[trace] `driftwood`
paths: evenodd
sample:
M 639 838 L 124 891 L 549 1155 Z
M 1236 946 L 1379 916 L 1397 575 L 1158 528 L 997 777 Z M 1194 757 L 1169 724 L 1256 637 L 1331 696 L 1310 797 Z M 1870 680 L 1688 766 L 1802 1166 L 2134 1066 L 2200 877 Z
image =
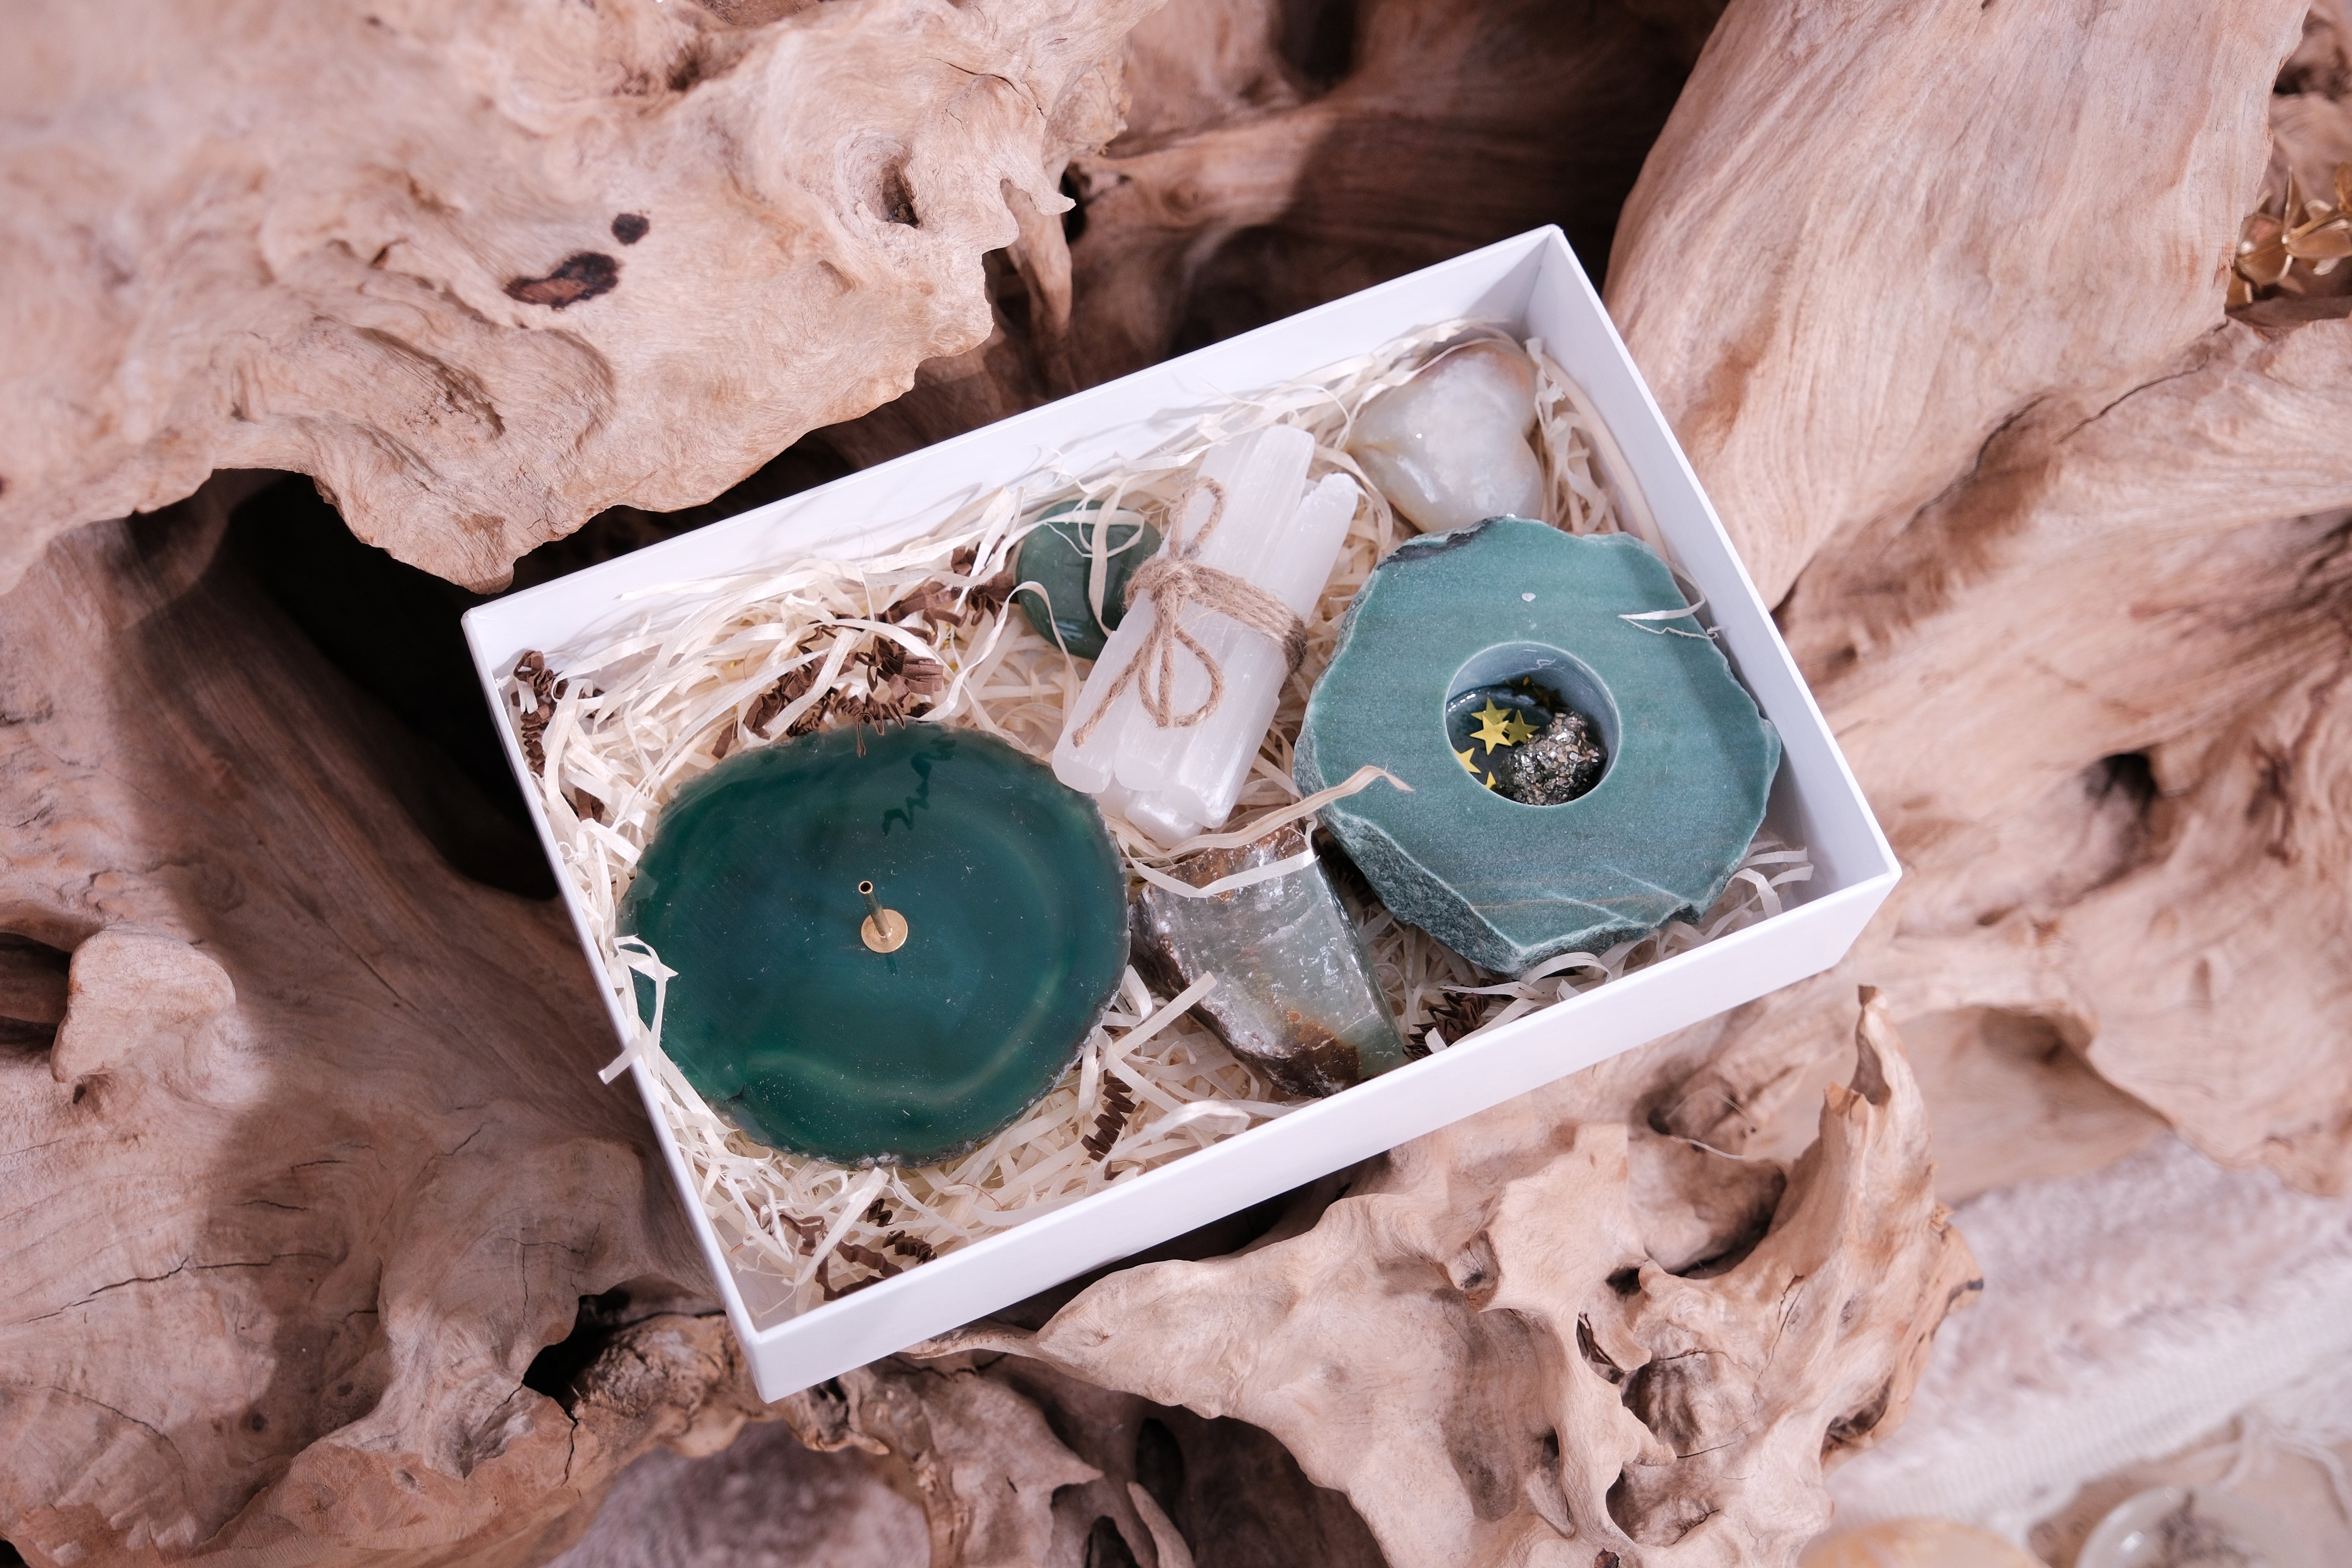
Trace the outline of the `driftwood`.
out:
M 1656 1057 L 1622 1060 L 1413 1142 L 1344 1179 L 1302 1234 L 1270 1237 L 1236 1258 L 1132 1267 L 1089 1289 L 1032 1335 L 978 1329 L 948 1342 L 1034 1356 L 1066 1373 L 1210 1415 L 1238 1415 L 1275 1433 L 1318 1483 L 1347 1491 L 1395 1568 L 1539 1560 L 1566 1547 L 1656 1566 L 1786 1562 L 1829 1521 L 1821 1469 L 1901 1416 L 1936 1325 L 1974 1283 L 1968 1251 L 1935 1204 L 1924 1110 L 1875 993 L 1865 996 L 1853 1088 L 1830 1092 L 1818 1142 L 1791 1170 L 1651 1131 L 1642 1114 L 1658 1093 Z
M 2297 1184 L 2334 1192 L 2352 1179 L 2352 1074 L 2335 1047 L 2347 1018 L 2336 868 L 2344 863 L 2344 542 L 2352 460 L 2339 439 L 2352 341 L 2340 300 L 2221 316 L 2241 222 L 2264 198 L 2268 114 L 2302 126 L 2343 123 L 2341 71 L 2274 105 L 2266 88 L 2305 26 L 2301 5 L 2137 7 L 2089 16 L 2024 7 L 1909 14 L 1868 29 L 1813 28 L 1790 8 L 1734 7 L 1634 192 L 1611 272 L 1611 302 L 1782 625 L 1911 876 L 1844 966 L 1733 1019 L 1717 1066 L 1731 1092 L 1675 1122 L 1696 1134 L 1785 1114 L 1789 1136 L 1802 1136 L 1810 1086 L 1836 1068 L 1802 1057 L 1856 977 L 1886 986 L 1905 1018 L 1993 1056 L 2079 1058 L 2225 1163 L 2268 1162 Z M 1766 181 L 1752 160 L 1835 103 L 1839 121 L 1885 95 L 1908 106 L 1870 138 L 1825 132 Z M 2113 1096 L 2095 1109 L 2094 1162 L 2149 1123 Z M 1695 273 L 1686 258 L 1735 243 L 1743 266 Z M 2305 51 L 2341 59 L 2340 31 L 2319 16 Z M 1933 74 L 1947 84 L 1922 106 L 1915 85 Z
M 1821 1464 L 1890 1426 L 1967 1264 L 1937 1217 L 1921 1117 L 1966 1158 L 1938 1179 L 1948 1194 L 2109 1157 L 2167 1120 L 2213 1154 L 2340 1188 L 2352 1092 L 2340 1056 L 2343 590 L 2345 280 L 2306 263 L 2224 318 L 2242 222 L 2315 184 L 2345 125 L 2343 29 L 2294 4 L 1866 8 L 1745 0 L 1580 11 L 1381 0 L 1352 11 L 1175 0 L 1118 43 L 1137 15 L 1006 5 L 796 9 L 754 3 L 520 13 L 455 7 L 270 16 L 280 75 L 189 74 L 211 12 L 160 14 L 18 55 L 10 166 L 34 169 L 5 227 L 20 354 L 0 381 L 0 1533 L 37 1564 L 174 1560 L 253 1548 L 287 1562 L 534 1563 L 569 1540 L 621 1464 L 653 1443 L 707 1450 L 755 1415 L 878 1457 L 927 1507 L 938 1563 L 1460 1561 L 1590 1544 L 1594 1563 L 1785 1563 L 1822 1516 Z M 274 465 L 317 474 L 364 538 L 472 584 L 604 504 L 700 501 L 809 427 L 913 391 L 818 441 L 863 463 L 1401 268 L 1564 213 L 1592 258 L 1659 123 L 1610 259 L 1610 302 L 1790 637 L 1912 874 L 1840 971 L 1326 1184 L 1238 1255 L 1142 1266 L 767 1410 L 750 1398 L 632 1100 L 593 1084 L 609 1041 L 555 914 L 452 873 L 425 827 L 490 816 L 377 704 L 321 665 L 220 539 L 233 480 L 159 518 L 66 529 L 186 493 L 215 466 Z M 168 148 L 215 146 L 225 115 L 277 106 L 221 165 L 164 157 L 112 107 L 152 56 L 144 99 Z M 1759 1358 L 1787 1284 L 1801 1356 Z M 1890 1043 L 1895 1023 L 1920 1047 L 1924 1106 Z M 1855 984 L 1883 986 L 1850 1057 Z M 75 77 L 76 39 L 117 75 Z
M 12 583 L 60 530 L 185 497 L 215 468 L 291 468 L 313 474 L 361 537 L 457 582 L 499 586 L 516 556 L 618 502 L 660 510 L 701 501 L 748 474 L 808 428 L 857 415 L 905 391 L 922 360 L 971 349 L 991 331 L 983 256 L 1054 222 L 1064 158 L 1117 128 L 1117 46 L 1150 0 L 1070 7 L 1024 0 L 846 7 L 769 0 L 531 6 L 490 0 L 419 0 L 413 4 L 139 5 L 14 21 L 5 84 L 12 200 L 0 222 L 14 367 L 0 391 L 0 586 Z
M 1266 0 L 1172 0 L 1136 26 L 1124 48 L 1125 131 L 1106 148 L 1072 155 L 1064 186 L 1079 203 L 1056 227 L 1025 229 L 993 337 L 980 350 L 925 365 L 908 396 L 813 438 L 858 467 L 879 461 L 1062 394 L 1540 224 L 1558 222 L 1593 268 L 1606 257 L 1620 205 L 1718 12 L 1721 0 L 1612 0 L 1580 5 L 1387 0 L 1287 6 Z
M 584 965 L 554 909 L 475 885 L 446 868 L 386 784 L 414 764 L 385 711 L 320 668 L 316 653 L 219 548 L 221 519 L 180 514 L 80 531 L 54 545 L 0 609 L 9 741 L 0 757 L 0 815 L 13 826 L 0 868 L 2 1138 L 8 1152 L 0 1396 L 0 1532 L 32 1562 L 173 1560 L 205 1547 L 408 1550 L 420 1559 L 534 1563 L 559 1547 L 617 1468 L 651 1440 L 722 1441 L 743 1414 L 703 1400 L 725 1387 L 732 1343 L 696 1320 L 697 1338 L 645 1338 L 626 1384 L 565 1409 L 522 1383 L 540 1350 L 571 1336 L 585 1299 L 622 1322 L 700 1300 L 695 1256 L 635 1105 L 600 1090 L 593 1075 L 609 1038 L 584 990 Z
M 886 1454 L 929 1509 L 940 1563 L 1076 1562 L 1106 1527 L 1142 1563 L 1181 1561 L 1172 1542 L 1237 1542 L 1228 1562 L 1309 1532 L 1334 1563 L 1454 1561 L 1484 1493 L 1420 1515 L 1423 1489 L 1399 1493 L 1311 1438 L 1314 1423 L 1213 1385 L 1221 1335 L 1196 1332 L 1188 1314 L 1230 1294 L 1228 1332 L 1260 1330 L 1269 1286 L 1217 1272 L 1357 1270 L 1354 1341 L 1373 1356 L 1408 1324 L 1384 1321 L 1378 1279 L 1401 1269 L 1474 1349 L 1461 1411 L 1524 1503 L 1494 1531 L 1618 1542 L 1678 1532 L 1696 1500 L 1760 1544 L 1791 1547 L 1819 1521 L 1824 1432 L 1855 1445 L 1895 1418 L 1928 1334 L 1965 1276 L 1965 1250 L 1936 1224 L 1920 1110 L 1898 1064 L 1839 1095 L 1822 1151 L 1788 1177 L 1648 1130 L 1699 1062 L 1656 1051 L 1402 1151 L 1344 1197 L 1318 1190 L 1242 1260 L 1122 1272 L 1047 1322 L 1038 1342 L 1069 1373 L 1117 1387 L 1149 1363 L 1171 1380 L 1112 1394 L 1017 1358 L 887 1363 L 768 1411 L 751 1395 L 723 1321 L 710 1316 L 634 1102 L 593 1084 L 606 1037 L 554 913 L 448 871 L 386 784 L 410 770 L 396 722 L 328 671 L 223 544 L 219 486 L 189 509 L 61 541 L 0 608 L 18 732 L 5 779 L 9 820 L 41 823 L 43 852 L 10 856 L 7 1138 L 26 1207 L 11 1214 L 11 1324 L 0 1336 L 12 1452 L 0 1531 L 36 1563 L 281 1547 L 322 1563 L 397 1548 L 423 1562 L 531 1563 L 565 1543 L 621 1465 L 652 1442 L 707 1450 L 753 1415 L 786 1420 L 810 1442 Z M 1776 1361 L 1785 1383 L 1750 1388 L 1738 1355 L 1707 1377 L 1643 1370 L 1729 1343 L 1727 1320 L 1762 1333 L 1792 1272 L 1843 1292 L 1806 1357 Z M 1775 1410 L 1769 1486 L 1750 1494 L 1686 1452 L 1752 1405 Z M 1307 1469 L 1287 1488 L 1254 1482 L 1242 1519 L 1215 1479 L 1265 1470 L 1244 1428 L 1148 1405 L 1138 1394 L 1253 1420 L 1288 1442 Z M 1394 1418 L 1466 1376 L 1441 1356 L 1391 1384 L 1362 1375 L 1361 1425 Z M 1508 1392 L 1477 1369 L 1527 1356 L 1553 1371 L 1490 1433 L 1483 1404 Z M 1089 1360 L 1072 1350 L 1101 1321 L 1130 1322 L 1129 1354 Z M 1361 1258 L 1368 1214 L 1399 1246 Z M 139 825 L 140 860 L 121 857 L 123 823 Z M 1617 1215 L 1594 1232 L 1559 1216 Z M 1581 1359 L 1580 1317 L 1603 1361 Z

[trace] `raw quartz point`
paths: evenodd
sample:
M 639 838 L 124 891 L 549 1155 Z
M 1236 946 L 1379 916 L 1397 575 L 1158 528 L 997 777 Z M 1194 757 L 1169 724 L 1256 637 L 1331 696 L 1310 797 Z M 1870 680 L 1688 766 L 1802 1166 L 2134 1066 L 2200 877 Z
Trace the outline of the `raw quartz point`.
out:
M 1130 905 L 1131 935 L 1138 964 L 1172 993 L 1212 973 L 1219 982 L 1194 1010 L 1237 1057 L 1291 1094 L 1323 1097 L 1403 1063 L 1403 1042 L 1357 930 L 1348 919 L 1318 861 L 1280 877 L 1202 898 L 1186 898 L 1146 882 Z M 1205 850 L 1176 862 L 1170 874 L 1195 887 L 1298 855 L 1307 848 L 1307 827 L 1286 825 L 1243 848 Z
M 1290 673 L 1285 650 L 1267 636 L 1195 605 L 1185 612 L 1181 626 L 1221 667 L 1224 689 L 1218 709 L 1193 724 L 1160 728 L 1131 680 L 1079 746 L 1075 738 L 1099 708 L 1157 622 L 1157 607 L 1139 597 L 1109 638 L 1072 709 L 1051 760 L 1055 775 L 1066 785 L 1090 795 L 1162 846 L 1172 846 L 1225 820 L 1269 726 Z M 1277 424 L 1223 443 L 1206 453 L 1199 472 L 1222 485 L 1225 502 L 1222 517 L 1195 558 L 1263 588 L 1304 618 L 1311 614 L 1332 569 L 1361 493 L 1352 480 L 1336 473 L 1306 489 L 1314 439 L 1296 427 Z M 1211 694 L 1209 674 L 1189 649 L 1179 648 L 1173 660 L 1172 711 L 1180 717 L 1198 710 Z M 1204 486 L 1174 521 L 1163 552 L 1190 545 L 1211 515 L 1213 503 Z
M 1525 354 L 1508 344 L 1484 340 L 1446 352 L 1404 383 L 1369 400 L 1359 416 L 1347 449 L 1396 510 L 1423 532 L 1449 531 L 1496 516 L 1543 517 L 1544 481 L 1541 468 L 1528 439 L 1536 416 L 1534 368 Z

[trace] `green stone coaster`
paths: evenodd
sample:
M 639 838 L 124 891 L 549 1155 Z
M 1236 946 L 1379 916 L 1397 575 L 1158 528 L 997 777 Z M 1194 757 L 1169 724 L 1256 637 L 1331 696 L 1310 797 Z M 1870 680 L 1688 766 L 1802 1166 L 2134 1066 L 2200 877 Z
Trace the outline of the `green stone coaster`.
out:
M 1105 525 L 1107 558 L 1102 622 L 1097 623 L 1091 610 L 1087 590 L 1091 567 L 1091 535 L 1099 504 L 1064 506 L 1047 513 L 1045 521 L 1024 537 L 1015 552 L 1014 568 L 1018 581 L 1039 583 L 1051 605 L 1034 591 L 1019 595 L 1027 619 L 1038 635 L 1052 643 L 1058 630 L 1061 643 L 1073 657 L 1092 660 L 1101 655 L 1109 632 L 1122 623 L 1126 585 L 1135 571 L 1160 550 L 1159 532 L 1132 513 L 1119 512 Z
M 1334 659 L 1311 695 L 1297 750 L 1295 777 L 1302 791 L 1318 791 L 1376 763 L 1411 784 L 1411 795 L 1379 785 L 1324 807 L 1320 816 L 1391 910 L 1487 969 L 1514 975 L 1563 952 L 1600 950 L 1703 911 L 1720 895 L 1760 825 L 1780 752 L 1778 738 L 1711 640 L 1643 628 L 1697 624 L 1622 619 L 1685 603 L 1668 569 L 1637 540 L 1625 534 L 1577 537 L 1525 519 L 1494 519 L 1466 530 L 1409 540 L 1381 563 L 1350 605 Z M 1493 791 L 1465 768 L 1448 730 L 1448 703 L 1464 693 L 1525 681 L 1594 721 L 1607 761 L 1599 782 L 1577 798 L 1554 805 L 1525 805 Z
M 1125 876 L 1096 805 L 1006 743 L 976 732 L 918 724 L 886 732 L 841 729 L 737 754 L 682 790 L 662 816 L 619 910 L 618 930 L 640 936 L 677 974 L 667 984 L 662 1046 L 699 1093 L 761 1142 L 843 1163 L 929 1163 L 971 1149 L 1032 1107 L 1066 1071 L 1112 996 L 1128 962 Z M 860 938 L 868 913 L 860 882 L 906 921 L 904 945 L 880 953 Z M 640 1014 L 651 1016 L 650 984 L 639 981 Z

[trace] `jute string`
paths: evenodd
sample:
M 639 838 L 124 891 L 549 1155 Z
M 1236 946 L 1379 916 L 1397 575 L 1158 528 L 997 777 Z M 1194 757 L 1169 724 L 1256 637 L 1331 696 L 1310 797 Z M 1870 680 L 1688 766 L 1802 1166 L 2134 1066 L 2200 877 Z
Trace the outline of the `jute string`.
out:
M 1283 651 L 1290 672 L 1298 670 L 1307 650 L 1305 621 L 1274 595 L 1235 574 L 1201 563 L 1198 554 L 1223 519 L 1226 502 L 1222 483 L 1202 475 L 1186 486 L 1169 511 L 1179 527 L 1196 496 L 1205 490 L 1212 501 L 1208 516 L 1188 542 L 1171 546 L 1139 568 L 1129 581 L 1124 599 L 1131 612 L 1139 599 L 1151 603 L 1154 621 L 1134 656 L 1119 672 L 1094 712 L 1076 732 L 1074 743 L 1081 746 L 1130 684 L 1134 686 L 1142 707 L 1160 729 L 1194 727 L 1217 711 L 1225 691 L 1221 664 L 1181 624 L 1183 611 L 1196 605 L 1272 638 Z M 1207 676 L 1211 686 L 1205 700 L 1189 712 L 1177 713 L 1174 695 L 1175 660 L 1179 646 L 1190 652 Z

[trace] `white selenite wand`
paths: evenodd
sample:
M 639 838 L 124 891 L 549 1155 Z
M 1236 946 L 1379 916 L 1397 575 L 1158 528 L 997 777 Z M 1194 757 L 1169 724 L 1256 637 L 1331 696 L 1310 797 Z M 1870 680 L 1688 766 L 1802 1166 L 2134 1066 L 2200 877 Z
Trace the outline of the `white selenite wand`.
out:
M 1052 756 L 1053 770 L 1065 785 L 1098 796 L 1102 804 L 1166 847 L 1223 823 L 1233 807 L 1303 646 L 1303 626 L 1328 578 L 1360 498 L 1355 482 L 1337 473 L 1305 489 L 1314 439 L 1295 426 L 1273 426 L 1221 444 L 1205 454 L 1193 487 L 1171 516 L 1163 550 L 1131 580 L 1132 605 L 1093 668 Z M 1170 628 L 1161 630 L 1162 613 L 1173 605 Z

